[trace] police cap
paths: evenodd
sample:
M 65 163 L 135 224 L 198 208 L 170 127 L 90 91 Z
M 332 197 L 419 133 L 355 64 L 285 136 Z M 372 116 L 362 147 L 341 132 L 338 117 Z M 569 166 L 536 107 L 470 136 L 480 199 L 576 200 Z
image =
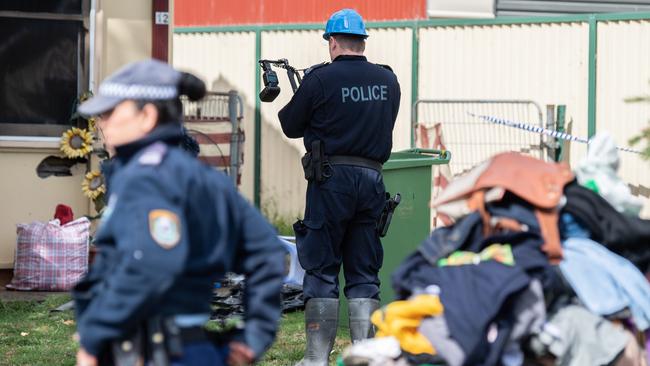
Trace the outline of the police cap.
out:
M 183 73 L 176 70 L 166 63 L 156 60 L 150 59 L 142 61 L 131 63 L 123 67 L 102 82 L 96 95 L 82 104 L 78 110 L 80 114 L 88 116 L 97 115 L 109 111 L 124 100 L 167 100 L 179 97 L 178 85 Z

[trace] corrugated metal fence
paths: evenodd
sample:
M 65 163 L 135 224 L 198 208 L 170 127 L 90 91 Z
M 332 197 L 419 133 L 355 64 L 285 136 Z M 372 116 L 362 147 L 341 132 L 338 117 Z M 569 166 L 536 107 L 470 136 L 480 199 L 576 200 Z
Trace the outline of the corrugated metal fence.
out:
M 370 61 L 392 65 L 402 86 L 402 103 L 394 133 L 395 150 L 407 148 L 413 143 L 410 121 L 412 104 L 418 99 L 529 99 L 543 107 L 548 104 L 567 104 L 567 118 L 575 135 L 586 136 L 593 131 L 610 130 L 622 146 L 645 125 L 650 115 L 650 106 L 624 103 L 626 97 L 648 94 L 650 75 L 650 13 L 629 15 L 587 15 L 546 18 L 511 18 L 491 20 L 455 20 L 408 22 L 370 23 L 367 55 Z M 262 207 L 283 217 L 294 218 L 303 211 L 305 184 L 298 160 L 304 150 L 301 140 L 288 140 L 282 135 L 276 113 L 292 95 L 287 80 L 281 78 L 282 94 L 273 104 L 261 104 L 257 98 L 260 82 L 256 61 L 260 58 L 287 58 L 295 67 L 305 67 L 328 59 L 327 48 L 320 37 L 322 25 L 265 26 L 178 28 L 173 37 L 173 62 L 175 66 L 193 71 L 205 79 L 212 90 L 236 89 L 243 97 L 246 106 L 243 127 L 247 136 L 241 189 L 250 198 L 260 202 Z M 650 181 L 650 169 L 635 154 L 621 153 L 621 176 L 641 194 L 646 194 Z M 575 165 L 586 153 L 586 145 L 571 144 L 567 158 Z M 256 155 L 254 133 L 256 124 L 261 129 L 261 149 Z M 453 151 L 455 157 L 461 157 L 464 151 Z M 260 170 L 253 169 L 256 161 Z
M 304 152 L 302 140 L 290 140 L 283 136 L 277 117 L 277 112 L 291 98 L 291 89 L 284 73 L 278 72 L 283 93 L 272 103 L 256 103 L 259 89 L 253 79 L 257 73 L 255 32 L 235 31 L 228 32 L 198 32 L 174 34 L 173 62 L 175 66 L 194 72 L 205 80 L 211 90 L 222 90 L 235 89 L 241 94 L 247 107 L 243 127 L 247 137 L 244 150 L 245 162 L 242 177 L 242 192 L 253 200 L 255 196 L 254 148 L 255 107 L 259 108 L 259 116 L 263 139 L 259 156 L 261 165 L 259 176 L 261 205 L 268 213 L 286 217 L 295 217 L 301 215 L 304 207 L 304 194 L 306 187 L 299 159 Z M 299 29 L 295 30 L 272 30 L 260 32 L 259 38 L 260 48 L 259 58 L 273 59 L 286 58 L 296 67 L 306 67 L 329 59 L 326 43 L 321 39 L 322 30 Z M 401 111 L 409 111 L 411 102 L 411 74 L 412 30 L 407 28 L 373 29 L 373 43 L 369 42 L 366 53 L 371 60 L 391 65 L 400 80 L 402 88 Z M 395 129 L 394 142 L 396 149 L 410 148 L 410 113 L 400 113 Z
M 556 0 L 552 1 L 546 0 L 496 0 L 496 16 L 506 16 L 539 15 L 546 16 L 551 15 L 597 13 L 606 13 L 644 11 L 650 11 L 650 0 Z
M 598 23 L 597 80 L 596 107 L 596 130 L 608 130 L 619 144 L 624 144 L 650 122 L 650 103 L 627 103 L 624 99 L 650 94 L 650 20 L 636 20 L 632 21 L 607 21 Z M 650 196 L 650 163 L 641 159 L 638 154 L 620 153 L 622 158 L 619 173 L 635 192 L 647 198 Z M 645 215 L 650 215 L 650 209 L 646 205 Z

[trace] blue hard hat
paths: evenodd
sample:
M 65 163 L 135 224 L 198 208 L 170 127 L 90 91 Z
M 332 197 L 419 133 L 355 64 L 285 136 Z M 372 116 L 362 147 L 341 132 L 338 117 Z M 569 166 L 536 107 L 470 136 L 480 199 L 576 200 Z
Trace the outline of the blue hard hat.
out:
M 364 38 L 368 37 L 363 19 L 359 13 L 352 9 L 343 9 L 334 13 L 327 22 L 325 32 L 323 35 L 324 39 L 328 40 L 331 35 L 342 34 L 356 36 L 360 36 Z

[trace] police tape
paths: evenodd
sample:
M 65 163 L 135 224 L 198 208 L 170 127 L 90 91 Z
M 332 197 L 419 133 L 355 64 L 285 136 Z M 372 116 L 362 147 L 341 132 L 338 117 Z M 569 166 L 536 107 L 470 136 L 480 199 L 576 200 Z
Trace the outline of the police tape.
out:
M 487 115 L 479 115 L 469 112 L 467 112 L 470 116 L 482 119 L 496 124 L 503 125 L 520 129 L 530 132 L 538 133 L 562 140 L 573 141 L 587 144 L 591 143 L 589 139 L 572 135 L 567 133 L 549 129 L 524 123 L 511 121 Z M 638 150 L 626 147 L 617 146 L 616 148 L 621 151 L 634 153 L 638 154 L 642 154 L 642 152 Z

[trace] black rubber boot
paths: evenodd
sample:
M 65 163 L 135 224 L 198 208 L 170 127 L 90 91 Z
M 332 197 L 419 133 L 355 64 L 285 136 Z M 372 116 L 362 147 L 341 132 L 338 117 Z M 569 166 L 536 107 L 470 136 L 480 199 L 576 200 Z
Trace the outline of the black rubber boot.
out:
M 348 299 L 349 322 L 350 334 L 353 344 L 361 340 L 374 337 L 375 329 L 370 320 L 371 314 L 379 308 L 379 301 L 374 299 L 362 298 Z
M 339 299 L 321 298 L 312 298 L 306 303 L 305 314 L 305 328 L 307 339 L 306 350 L 304 358 L 296 366 L 328 366 L 329 355 L 333 347 L 337 332 L 338 323 L 339 303 Z

